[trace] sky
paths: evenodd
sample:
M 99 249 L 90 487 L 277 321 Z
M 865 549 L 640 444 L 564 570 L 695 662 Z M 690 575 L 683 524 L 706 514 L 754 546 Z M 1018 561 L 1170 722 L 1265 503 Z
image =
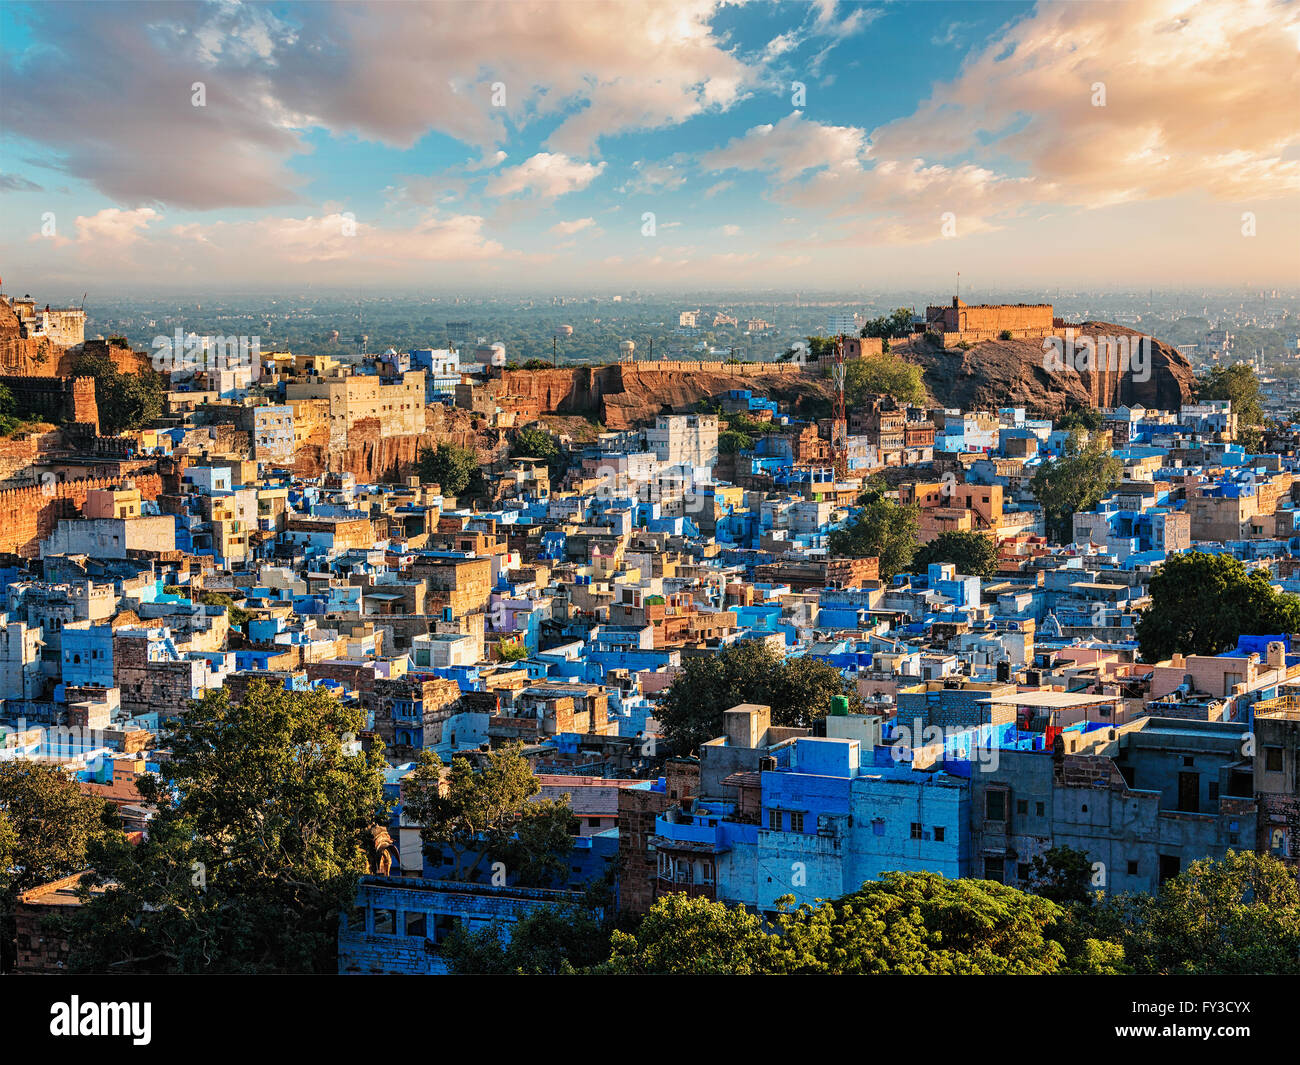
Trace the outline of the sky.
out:
M 522 290 L 849 289 L 920 285 L 951 292 L 958 272 L 976 286 L 1295 286 L 1300 280 L 1300 4 L 1292 0 L 1130 0 L 1047 3 L 786 3 L 679 0 L 428 3 L 2 3 L 0 7 L 0 275 L 9 291 L 235 286 Z

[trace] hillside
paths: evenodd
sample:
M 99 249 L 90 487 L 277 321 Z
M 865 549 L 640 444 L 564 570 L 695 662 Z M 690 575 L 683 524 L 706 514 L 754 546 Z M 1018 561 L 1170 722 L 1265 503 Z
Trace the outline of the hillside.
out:
M 1142 381 L 1133 372 L 1049 370 L 1045 368 L 1045 353 L 1040 340 L 994 340 L 977 343 L 967 350 L 941 348 L 922 337 L 892 343 L 891 352 L 922 366 L 925 386 L 941 405 L 969 409 L 1021 406 L 1038 415 L 1058 415 L 1073 406 L 1109 406 L 1135 404 L 1163 409 L 1176 409 L 1192 395 L 1194 373 L 1186 358 L 1168 344 L 1151 337 L 1150 375 Z M 1079 335 L 1140 338 L 1143 334 L 1120 325 L 1088 321 L 1077 327 Z

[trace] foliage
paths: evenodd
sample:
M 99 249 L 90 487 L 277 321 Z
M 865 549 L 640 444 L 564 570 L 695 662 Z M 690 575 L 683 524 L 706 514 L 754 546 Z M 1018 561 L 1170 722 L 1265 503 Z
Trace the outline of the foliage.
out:
M 969 879 L 948 880 L 936 873 L 889 873 L 845 897 L 781 914 L 771 927 L 742 908 L 674 893 L 659 898 L 635 933 L 613 932 L 611 960 L 600 971 L 618 974 L 1001 974 L 1038 975 L 1067 971 L 1067 953 L 1052 934 L 1062 912 L 1053 902 L 993 882 Z
M 1032 478 L 1031 490 L 1042 508 L 1048 532 L 1060 542 L 1068 542 L 1073 538 L 1072 516 L 1075 512 L 1092 510 L 1120 481 L 1123 468 L 1122 463 L 1112 455 L 1106 436 L 1097 435 L 1085 440 L 1083 434 L 1077 430 L 1072 433 L 1061 458 L 1044 462 Z
M 978 532 L 954 530 L 941 533 L 936 539 L 920 547 L 910 564 L 915 572 L 924 572 L 931 563 L 951 563 L 955 565 L 958 573 L 988 578 L 996 574 L 998 557 L 996 541 L 991 537 Z
M 449 496 L 459 496 L 468 490 L 479 491 L 484 481 L 476 451 L 445 442 L 433 448 L 421 448 L 416 463 L 417 473 L 422 482 L 439 484 L 443 494 Z
M 529 652 L 525 643 L 516 639 L 504 639 L 498 642 L 497 649 L 500 660 L 507 663 L 520 661 L 529 658 Z
M 1042 855 L 1035 856 L 1030 867 L 1030 890 L 1037 895 L 1062 905 L 1073 903 L 1089 904 L 1092 897 L 1090 890 L 1092 864 L 1085 852 L 1066 846 L 1058 846 L 1050 849 Z
M 102 431 L 113 434 L 146 426 L 158 419 L 164 411 L 165 387 L 163 377 L 150 368 L 144 368 L 138 373 L 124 373 L 118 369 L 109 355 L 82 354 L 74 362 L 72 370 L 73 376 L 87 376 L 95 378 L 96 401 Z
M 597 971 L 617 975 L 760 975 L 775 971 L 776 943 L 759 918 L 747 912 L 742 906 L 728 907 L 721 902 L 671 892 L 656 901 L 634 934 L 618 931 L 611 933 L 611 960 Z
M 1241 561 L 1229 555 L 1188 552 L 1169 556 L 1149 581 L 1151 604 L 1139 617 L 1136 631 L 1142 659 L 1153 663 L 1177 654 L 1213 655 L 1234 647 L 1240 634 L 1263 635 L 1300 632 L 1300 597 L 1273 590 L 1266 570 L 1247 570 Z
M 456 757 L 448 770 L 433 752 L 422 752 L 412 776 L 403 785 L 405 812 L 411 822 L 420 825 L 426 853 L 440 861 L 445 848 L 453 855 L 453 866 L 442 875 L 448 880 L 474 881 L 484 861 L 503 862 L 516 881 L 527 886 L 544 886 L 567 873 L 572 813 L 568 801 L 532 801 L 541 789 L 519 742 L 488 752 L 486 766 L 476 772 L 465 757 Z
M 833 665 L 808 657 L 787 658 L 758 641 L 740 641 L 711 656 L 686 659 L 682 669 L 673 682 L 657 715 L 666 737 L 679 752 L 689 752 L 722 732 L 722 713 L 743 702 L 770 705 L 773 725 L 785 727 L 808 727 L 828 714 L 833 696 L 847 696 L 851 710 L 862 706 L 855 689 Z
M 1083 430 L 1090 433 L 1100 431 L 1104 420 L 1104 415 L 1100 409 L 1093 407 L 1073 406 L 1055 420 L 1054 427 L 1059 430 L 1066 431 Z
M 547 906 L 527 914 L 511 925 L 508 942 L 497 923 L 471 932 L 459 926 L 440 944 L 439 953 L 454 975 L 547 975 L 572 974 L 579 969 L 600 965 L 608 959 L 610 951 L 609 936 L 600 923 L 588 911 Z
M 75 779 L 57 765 L 25 760 L 0 761 L 0 963 L 1 970 L 12 966 L 14 945 L 13 906 L 18 895 L 35 887 L 86 869 L 95 844 L 118 834 L 114 810 L 100 798 L 82 793 Z
M 875 395 L 887 395 L 902 403 L 917 405 L 924 404 L 927 398 L 920 367 L 888 354 L 871 355 L 845 361 L 845 386 L 846 402 L 852 406 L 859 405 Z
M 860 336 L 864 338 L 875 337 L 885 339 L 906 337 L 910 334 L 912 322 L 912 311 L 908 308 L 900 307 L 888 315 L 881 316 L 867 322 L 861 330 Z
M 754 443 L 752 438 L 743 431 L 728 428 L 721 431 L 718 436 L 719 449 L 721 453 L 732 454 L 752 449 Z
M 1220 366 L 1212 367 L 1208 375 L 1198 378 L 1196 385 L 1196 401 L 1217 400 L 1229 400 L 1241 426 L 1259 426 L 1264 420 L 1259 379 L 1252 367 L 1243 362 L 1227 367 Z
M 560 456 L 559 444 L 551 434 L 542 429 L 531 427 L 524 427 L 517 432 L 511 446 L 510 453 L 512 457 L 527 457 L 544 460 L 550 465 L 558 464 Z
M 138 781 L 143 800 L 158 807 L 146 839 L 136 847 L 112 840 L 93 855 L 99 882 L 113 885 L 99 896 L 84 892 L 86 904 L 69 916 L 74 968 L 94 971 L 283 973 L 336 971 L 337 914 L 355 898 L 357 877 L 368 868 L 360 834 L 370 825 L 386 821 L 381 754 L 360 752 L 351 740 L 363 726 L 362 712 L 325 691 L 293 692 L 258 681 L 234 704 L 227 690 L 210 690 L 178 720 L 170 722 L 169 781 L 147 774 Z
M 1166 882 L 1157 895 L 1128 895 L 1114 898 L 1098 908 L 1093 924 L 1123 945 L 1126 958 L 1138 974 L 1217 975 L 1300 975 L 1300 889 L 1287 865 L 1270 855 L 1229 851 L 1222 860 L 1194 860 L 1182 873 Z
M 236 605 L 232 597 L 228 594 L 216 591 L 203 591 L 198 594 L 196 601 L 204 605 L 221 606 L 226 607 L 230 625 L 241 629 L 252 616 L 250 612 Z M 171 594 L 186 594 L 183 591 Z
M 908 571 L 918 547 L 919 507 L 915 504 L 901 505 L 882 498 L 863 507 L 850 525 L 832 531 L 827 545 L 832 557 L 853 558 L 878 557 L 881 580 L 888 580 L 898 573 Z

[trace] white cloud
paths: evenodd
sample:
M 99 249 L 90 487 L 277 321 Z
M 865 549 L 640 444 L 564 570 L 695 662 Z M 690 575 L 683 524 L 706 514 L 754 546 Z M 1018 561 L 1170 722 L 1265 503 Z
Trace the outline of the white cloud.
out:
M 584 189 L 604 171 L 607 164 L 603 161 L 597 164 L 576 161 L 563 154 L 542 152 L 534 155 L 518 166 L 504 169 L 487 183 L 488 195 L 500 197 L 522 195 L 530 195 L 542 200 L 552 200 L 568 193 Z

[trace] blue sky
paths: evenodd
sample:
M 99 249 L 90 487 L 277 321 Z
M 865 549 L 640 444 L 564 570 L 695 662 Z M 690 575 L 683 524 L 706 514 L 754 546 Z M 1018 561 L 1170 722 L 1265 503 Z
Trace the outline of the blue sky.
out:
M 723 3 L 707 0 L 509 3 L 271 4 L 0 4 L 0 269 L 26 290 L 85 283 L 180 284 L 500 285 L 566 291 L 591 287 L 855 287 L 934 283 L 944 290 L 955 271 L 993 285 L 1292 283 L 1298 278 L 1300 146 L 1297 4 L 1272 0 L 1136 0 L 1113 3 Z

